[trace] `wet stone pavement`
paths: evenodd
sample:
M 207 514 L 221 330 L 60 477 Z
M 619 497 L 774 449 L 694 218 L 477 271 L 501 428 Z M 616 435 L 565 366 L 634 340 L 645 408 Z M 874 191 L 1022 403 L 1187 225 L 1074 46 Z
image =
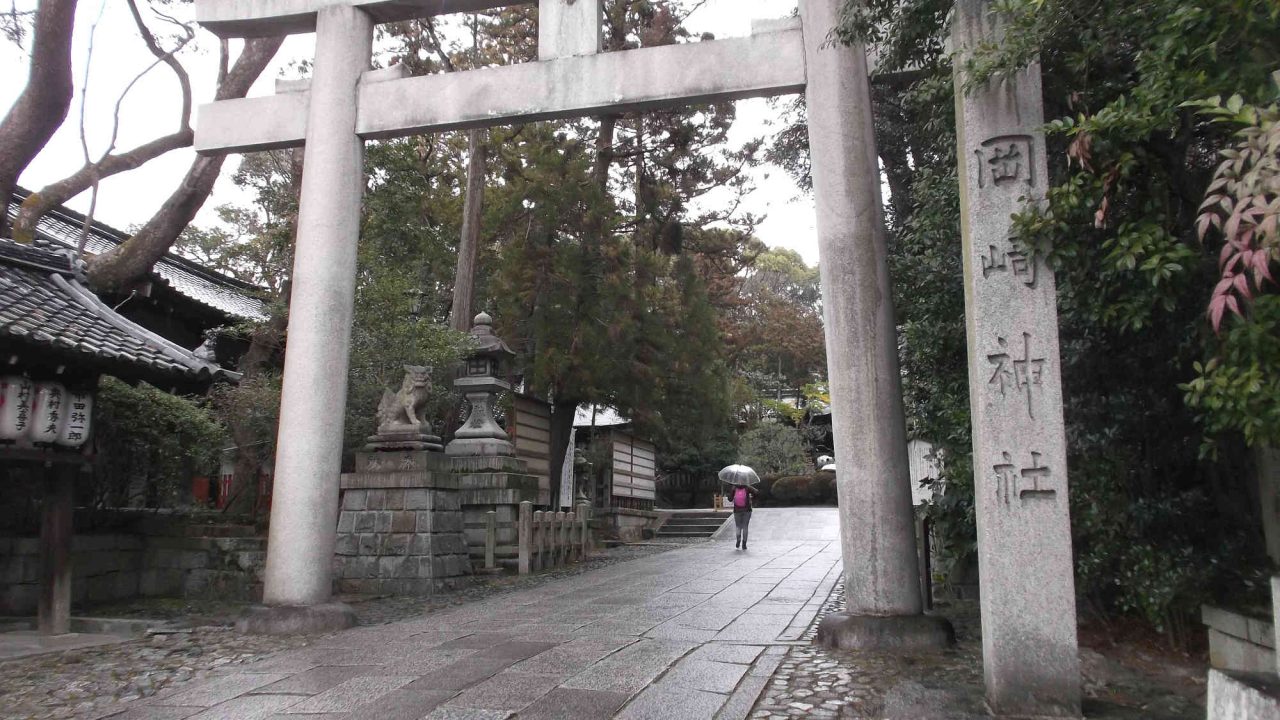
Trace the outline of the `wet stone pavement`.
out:
M 255 637 L 236 634 L 229 627 L 245 604 L 212 601 L 190 602 L 148 599 L 94 608 L 96 617 L 141 618 L 169 623 L 174 629 L 141 640 L 119 641 L 103 647 L 87 647 L 0 663 L 0 718 L 7 720 L 55 720 L 100 717 L 106 708 L 145 698 L 218 670 L 225 671 L 287 649 L 304 647 L 316 641 L 314 637 Z M 661 543 L 634 544 L 601 550 L 585 562 L 534 575 L 485 578 L 461 588 L 426 598 L 416 597 L 349 598 L 362 626 L 420 618 L 443 608 L 537 587 L 568 577 L 671 550 L 680 546 L 707 542 L 703 540 L 666 539 Z
M 750 551 L 737 552 L 729 541 L 704 543 L 599 569 L 408 619 L 297 642 L 306 644 L 245 663 L 253 648 L 188 682 L 175 683 L 147 697 L 94 708 L 86 717 L 118 720 L 310 718 L 476 720 L 503 718 L 663 718 L 745 718 L 776 667 L 811 625 L 839 577 L 839 553 L 835 509 L 757 510 Z
M 435 599 L 388 598 L 356 605 L 364 626 L 338 634 L 305 638 L 248 638 L 217 627 L 198 628 L 116 648 L 95 649 L 0 664 L 0 718 L 72 718 L 126 720 L 339 720 L 529 720 L 572 719 L 737 720 L 745 718 L 884 718 L 962 720 L 983 717 L 980 633 L 976 605 L 945 607 L 957 627 L 960 645 L 946 652 L 917 656 L 831 651 L 810 644 L 820 616 L 843 608 L 837 518 L 834 508 L 757 509 L 748 552 L 734 550 L 730 535 L 681 547 L 637 546 L 617 549 L 579 569 L 505 580 L 502 588 L 478 586 Z M 1087 718 L 1189 720 L 1203 717 L 1203 701 L 1083 649 Z

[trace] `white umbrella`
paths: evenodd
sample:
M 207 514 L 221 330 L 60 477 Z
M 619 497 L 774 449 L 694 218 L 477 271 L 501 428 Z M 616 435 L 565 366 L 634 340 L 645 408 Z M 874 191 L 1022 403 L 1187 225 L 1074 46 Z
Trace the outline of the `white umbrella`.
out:
M 718 474 L 719 481 L 732 485 L 745 486 L 758 484 L 760 480 L 757 474 L 751 467 L 736 464 L 725 467 Z

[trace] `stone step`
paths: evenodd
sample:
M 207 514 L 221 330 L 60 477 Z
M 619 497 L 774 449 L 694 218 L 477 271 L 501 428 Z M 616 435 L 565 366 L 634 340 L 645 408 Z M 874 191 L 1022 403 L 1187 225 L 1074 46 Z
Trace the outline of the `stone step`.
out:
M 701 526 L 718 527 L 724 523 L 727 518 L 703 519 L 699 519 L 671 518 L 666 521 L 665 526 L 670 527 L 696 527 Z
M 654 534 L 658 537 L 709 538 L 714 534 L 733 516 L 729 513 L 719 512 L 677 512 L 668 516 L 664 523 Z
M 703 532 L 703 530 L 677 530 L 659 529 L 657 538 L 709 538 L 715 535 L 717 530 L 710 530 L 710 532 Z

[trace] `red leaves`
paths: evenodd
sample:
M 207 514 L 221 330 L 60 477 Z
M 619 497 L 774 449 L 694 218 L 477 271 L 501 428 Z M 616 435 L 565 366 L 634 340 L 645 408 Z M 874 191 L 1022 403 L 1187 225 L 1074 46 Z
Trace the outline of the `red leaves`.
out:
M 1082 168 L 1088 171 L 1092 171 L 1091 163 L 1092 155 L 1092 135 L 1082 130 L 1076 134 L 1074 139 L 1068 148 L 1067 153 L 1070 162 L 1075 161 L 1080 163 Z
M 1235 296 L 1228 294 L 1215 294 L 1210 303 L 1209 312 L 1211 323 L 1217 333 L 1220 327 L 1223 316 L 1226 309 L 1230 309 L 1234 314 L 1240 314 L 1240 308 L 1237 300 Z
M 1098 209 L 1095 214 L 1095 228 L 1100 229 L 1105 227 L 1111 204 L 1111 197 L 1122 174 L 1121 167 L 1118 163 L 1106 175 L 1103 182 L 1103 198 Z
M 1270 267 L 1280 254 L 1280 196 L 1277 192 L 1280 181 L 1280 121 L 1270 115 L 1264 123 L 1255 111 L 1250 116 L 1254 125 L 1238 133 L 1244 139 L 1236 146 L 1222 151 L 1223 158 L 1207 191 L 1196 224 L 1197 236 L 1205 243 L 1212 229 L 1223 236 L 1223 246 L 1219 254 L 1220 279 L 1212 294 L 1208 309 L 1209 320 L 1215 332 L 1219 332 L 1226 313 L 1242 315 L 1256 293 L 1261 292 L 1266 284 L 1276 282 Z M 1275 115 L 1274 106 L 1267 111 Z

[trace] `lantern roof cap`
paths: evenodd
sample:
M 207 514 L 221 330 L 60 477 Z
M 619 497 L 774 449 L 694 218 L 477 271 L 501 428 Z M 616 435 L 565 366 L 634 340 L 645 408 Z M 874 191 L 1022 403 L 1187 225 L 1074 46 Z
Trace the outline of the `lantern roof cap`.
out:
M 481 312 L 475 316 L 473 327 L 469 333 L 477 345 L 473 356 L 513 357 L 517 354 L 500 338 L 496 334 L 493 329 L 493 318 L 487 313 Z

